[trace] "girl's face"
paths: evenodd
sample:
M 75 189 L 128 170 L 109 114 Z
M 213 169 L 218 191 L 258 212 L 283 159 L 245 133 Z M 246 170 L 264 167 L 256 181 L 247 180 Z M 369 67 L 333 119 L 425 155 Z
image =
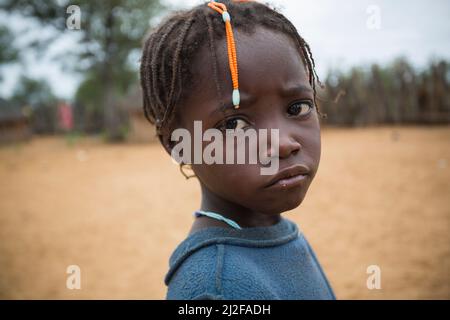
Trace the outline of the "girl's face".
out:
M 201 184 L 204 197 L 211 197 L 228 208 L 239 208 L 252 212 L 267 215 L 272 215 L 296 208 L 302 202 L 318 168 L 321 150 L 320 129 L 317 112 L 313 104 L 313 90 L 308 80 L 308 74 L 294 43 L 288 36 L 259 26 L 253 35 L 247 35 L 234 28 L 237 50 L 241 103 L 239 109 L 234 109 L 231 100 L 232 84 L 228 62 L 226 40 L 215 42 L 218 64 L 218 73 L 223 101 L 228 106 L 225 113 L 218 110 L 220 106 L 213 70 L 213 61 L 208 44 L 202 48 L 194 59 L 192 68 L 194 85 L 190 95 L 179 109 L 179 125 L 189 130 L 194 138 L 194 121 L 202 120 L 202 131 L 212 128 L 241 128 L 266 129 L 270 135 L 270 129 L 279 129 L 279 171 L 297 164 L 305 165 L 310 170 L 303 182 L 293 187 L 267 187 L 274 175 L 261 175 L 260 169 L 263 165 L 259 164 L 194 164 L 192 167 Z M 204 142 L 203 147 L 211 143 Z

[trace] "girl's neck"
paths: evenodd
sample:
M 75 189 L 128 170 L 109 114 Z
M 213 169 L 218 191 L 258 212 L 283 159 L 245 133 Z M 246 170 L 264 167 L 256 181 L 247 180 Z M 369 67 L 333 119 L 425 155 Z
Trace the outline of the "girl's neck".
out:
M 219 214 L 238 223 L 242 228 L 255 227 L 270 226 L 279 222 L 281 218 L 280 214 L 269 215 L 260 213 L 241 206 L 235 203 L 226 200 L 209 191 L 203 184 L 201 184 L 202 194 L 202 200 L 200 210 L 207 211 L 211 211 Z M 214 220 L 210 218 L 205 218 L 205 221 Z M 214 222 L 212 223 L 215 225 L 218 223 Z

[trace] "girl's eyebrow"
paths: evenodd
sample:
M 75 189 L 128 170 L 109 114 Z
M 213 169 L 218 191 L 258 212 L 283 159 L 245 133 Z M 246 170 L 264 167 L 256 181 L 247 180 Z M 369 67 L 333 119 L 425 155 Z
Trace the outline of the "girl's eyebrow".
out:
M 281 96 L 285 97 L 292 96 L 298 94 L 313 94 L 314 92 L 311 86 L 309 85 L 299 84 L 301 85 L 296 84 L 294 85 L 287 85 L 281 88 L 279 92 Z
M 240 100 L 241 101 L 239 109 L 235 109 L 231 99 L 229 98 L 225 101 L 223 107 L 220 106 L 212 111 L 208 116 L 213 116 L 217 113 L 220 113 L 229 111 L 240 110 L 249 106 L 256 100 L 256 97 L 243 91 L 241 91 L 241 95 Z M 294 95 L 309 94 L 315 93 L 310 85 L 298 84 L 292 85 L 288 85 L 284 86 L 279 90 L 280 96 L 285 97 L 289 97 Z

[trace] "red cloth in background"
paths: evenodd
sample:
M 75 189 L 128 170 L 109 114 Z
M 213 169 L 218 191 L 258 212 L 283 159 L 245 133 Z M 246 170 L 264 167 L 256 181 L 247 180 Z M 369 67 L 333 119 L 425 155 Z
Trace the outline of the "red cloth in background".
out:
M 71 130 L 73 127 L 73 116 L 72 109 L 70 105 L 66 103 L 60 103 L 58 107 L 58 117 L 59 127 L 64 130 Z

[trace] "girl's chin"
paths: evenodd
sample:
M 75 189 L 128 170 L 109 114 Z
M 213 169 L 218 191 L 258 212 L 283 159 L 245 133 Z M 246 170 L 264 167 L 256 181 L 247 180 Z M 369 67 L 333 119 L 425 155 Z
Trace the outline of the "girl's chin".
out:
M 261 201 L 261 205 L 265 206 L 260 208 L 255 208 L 255 211 L 261 212 L 268 215 L 276 215 L 288 211 L 293 210 L 300 206 L 304 199 L 304 194 L 298 195 L 293 195 L 285 197 L 281 200 L 280 198 L 275 201 Z

